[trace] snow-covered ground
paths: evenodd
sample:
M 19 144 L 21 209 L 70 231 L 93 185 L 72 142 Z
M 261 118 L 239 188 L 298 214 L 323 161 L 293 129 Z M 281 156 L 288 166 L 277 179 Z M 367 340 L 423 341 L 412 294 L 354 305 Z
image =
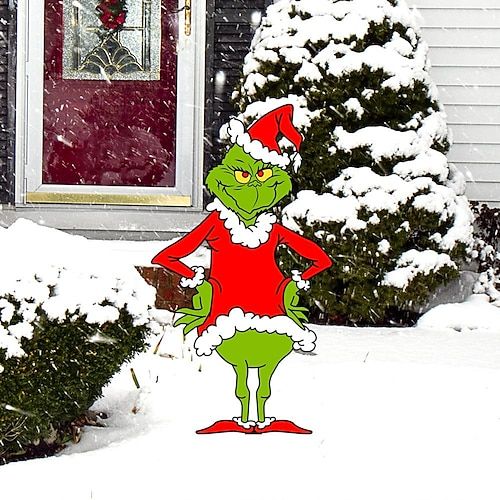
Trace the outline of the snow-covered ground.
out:
M 279 418 L 288 418 L 314 431 L 312 435 L 267 434 L 263 435 L 228 434 L 197 436 L 194 431 L 222 418 L 234 417 L 239 407 L 234 396 L 234 378 L 232 368 L 215 355 L 197 359 L 182 342 L 179 333 L 170 330 L 160 346 L 162 355 L 142 354 L 116 376 L 95 408 L 110 413 L 105 428 L 86 428 L 81 442 L 56 457 L 0 466 L 0 491 L 4 499 L 74 500 L 239 499 L 305 499 L 484 500 L 500 498 L 500 329 L 455 332 L 450 329 L 354 329 L 339 327 L 316 327 L 319 337 L 316 355 L 291 354 L 279 367 L 272 382 L 274 391 L 268 405 L 269 412 Z M 133 366 L 142 388 L 137 391 L 129 372 Z
M 440 305 L 424 315 L 415 329 L 363 329 L 317 326 L 318 347 L 312 355 L 293 353 L 279 367 L 273 379 L 273 394 L 268 404 L 268 414 L 314 430 L 312 435 L 244 434 L 195 435 L 195 430 L 238 415 L 239 404 L 234 396 L 234 374 L 232 368 L 216 355 L 198 358 L 192 349 L 193 337 L 184 344 L 181 332 L 168 326 L 157 354 L 152 349 L 121 369 L 94 408 L 109 414 L 105 428 L 86 428 L 81 442 L 55 457 L 8 464 L 0 468 L 0 499 L 28 500 L 128 500 L 260 499 L 419 500 L 497 500 L 500 496 L 500 307 L 493 306 L 484 295 L 475 295 L 462 304 Z M 10 252 L 9 263 L 20 258 L 16 250 L 29 248 L 29 241 L 38 241 L 36 257 L 43 264 L 73 262 L 75 255 L 93 262 L 94 252 L 124 266 L 147 264 L 166 242 L 92 242 L 20 220 L 7 230 L 0 229 L 0 240 Z M 209 265 L 206 250 L 190 257 L 190 265 Z M 129 368 L 136 372 L 141 388 L 136 389 Z M 256 374 L 252 372 L 251 387 L 256 389 Z

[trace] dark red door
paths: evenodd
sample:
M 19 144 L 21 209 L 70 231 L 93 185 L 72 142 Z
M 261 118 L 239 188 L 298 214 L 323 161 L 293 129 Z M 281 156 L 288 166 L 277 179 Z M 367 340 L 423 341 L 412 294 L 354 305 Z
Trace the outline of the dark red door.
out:
M 154 2 L 137 0 L 101 0 L 74 2 L 66 0 L 45 0 L 45 57 L 43 155 L 42 184 L 116 186 L 175 187 L 176 87 L 177 60 L 176 53 L 177 29 L 175 9 L 178 3 L 173 0 L 157 0 L 158 12 L 144 11 Z M 102 21 L 103 8 L 110 7 L 117 8 L 125 6 L 123 30 L 114 30 L 109 16 Z M 77 4 L 86 7 L 83 20 L 81 12 L 68 10 Z M 140 13 L 134 12 L 139 6 L 143 9 Z M 101 3 L 101 10 L 96 10 Z

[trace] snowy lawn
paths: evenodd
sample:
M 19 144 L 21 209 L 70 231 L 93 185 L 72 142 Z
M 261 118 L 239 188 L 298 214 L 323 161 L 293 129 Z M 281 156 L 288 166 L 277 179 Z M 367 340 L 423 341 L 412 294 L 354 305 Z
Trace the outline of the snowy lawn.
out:
M 77 500 L 234 499 L 280 499 L 483 500 L 500 498 L 500 330 L 467 331 L 410 329 L 354 329 L 338 327 L 316 327 L 319 337 L 316 355 L 291 354 L 278 369 L 273 380 L 274 392 L 268 404 L 268 414 L 291 419 L 315 432 L 311 435 L 266 434 L 262 435 L 227 434 L 199 436 L 193 432 L 220 419 L 237 415 L 232 368 L 216 356 L 191 360 L 191 352 L 181 344 L 177 331 L 164 338 L 160 352 L 175 354 L 175 359 L 145 353 L 131 363 L 142 386 L 137 391 L 130 375 L 130 365 L 124 367 L 107 388 L 103 397 L 94 407 L 110 414 L 106 428 L 86 428 L 81 442 L 56 457 L 9 464 L 0 468 L 1 499 Z

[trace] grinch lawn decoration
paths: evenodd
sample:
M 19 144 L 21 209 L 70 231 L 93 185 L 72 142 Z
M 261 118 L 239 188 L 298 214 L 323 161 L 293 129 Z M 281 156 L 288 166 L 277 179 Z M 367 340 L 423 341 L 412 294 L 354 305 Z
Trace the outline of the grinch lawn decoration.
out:
M 270 210 L 291 191 L 291 179 L 285 168 L 293 161 L 279 146 L 277 140 L 284 135 L 297 149 L 294 159 L 297 164 L 302 137 L 292 123 L 293 106 L 285 105 L 270 112 L 251 125 L 246 133 L 242 123 L 234 118 L 224 128 L 232 144 L 221 164 L 211 170 L 206 180 L 207 189 L 216 197 L 207 209 L 211 214 L 190 233 L 158 254 L 152 261 L 181 275 L 181 286 L 197 288 L 192 307 L 178 310 L 182 316 L 174 325 L 184 325 L 184 334 L 198 328 L 198 337 L 194 345 L 198 355 L 210 355 L 214 350 L 235 369 L 236 377 L 236 395 L 241 403 L 241 416 L 230 420 L 223 420 L 197 433 L 231 432 L 258 433 L 277 431 L 301 433 L 310 433 L 287 420 L 277 420 L 266 416 L 265 406 L 271 392 L 270 381 L 277 366 L 293 349 L 311 352 L 315 346 L 316 335 L 304 325 L 306 309 L 298 306 L 298 290 L 308 290 L 310 278 L 331 266 L 331 260 L 319 246 L 279 224 Z M 279 245 L 285 245 L 312 263 L 304 272 L 293 271 L 291 277 L 285 277 L 277 266 L 275 253 Z M 209 275 L 200 267 L 191 269 L 179 261 L 199 247 L 206 240 L 212 252 Z M 250 395 L 247 382 L 249 368 L 257 368 L 259 376 L 257 395 L 257 423 L 249 420 Z

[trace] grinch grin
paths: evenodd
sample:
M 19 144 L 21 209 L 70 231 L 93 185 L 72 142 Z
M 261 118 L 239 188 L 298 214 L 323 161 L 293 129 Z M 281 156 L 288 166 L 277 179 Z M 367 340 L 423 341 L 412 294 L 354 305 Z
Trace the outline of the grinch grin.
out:
M 227 185 L 224 189 L 225 194 L 233 200 L 234 204 L 238 207 L 240 216 L 246 220 L 255 218 L 256 215 L 267 210 L 276 204 L 277 190 L 276 185 L 267 187 L 265 187 L 248 185 L 241 188 L 228 187 Z

